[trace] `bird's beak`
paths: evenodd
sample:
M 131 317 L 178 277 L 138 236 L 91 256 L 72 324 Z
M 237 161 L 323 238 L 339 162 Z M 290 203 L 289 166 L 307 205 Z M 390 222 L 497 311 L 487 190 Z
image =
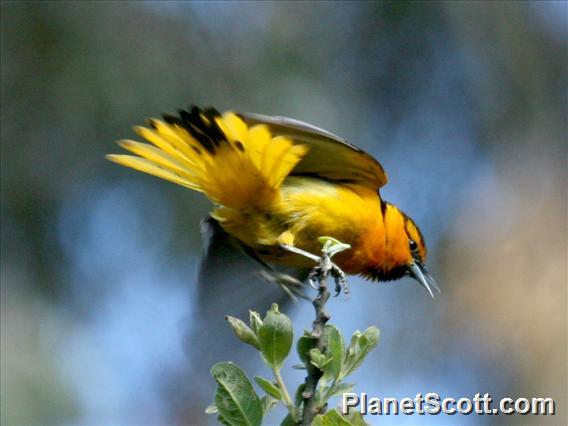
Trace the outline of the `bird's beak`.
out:
M 426 289 L 433 299 L 435 297 L 432 288 L 441 293 L 441 291 L 439 287 L 428 271 L 424 264 L 418 260 L 414 260 L 412 264 L 408 265 L 408 274 L 416 280 L 421 285 Z

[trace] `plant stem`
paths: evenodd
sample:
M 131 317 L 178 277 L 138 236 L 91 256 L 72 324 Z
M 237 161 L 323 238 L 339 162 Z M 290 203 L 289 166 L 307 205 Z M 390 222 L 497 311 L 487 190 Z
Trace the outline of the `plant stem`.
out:
M 276 368 L 273 371 L 275 378 L 284 399 L 284 403 L 288 409 L 293 420 L 296 421 L 297 417 L 296 416 L 296 411 L 295 406 L 287 389 L 284 382 L 281 374 L 280 369 Z
M 312 302 L 315 309 L 316 317 L 313 323 L 313 327 L 311 335 L 315 342 L 315 347 L 319 349 L 322 354 L 325 350 L 325 344 L 323 338 L 324 328 L 330 317 L 325 310 L 325 305 L 330 297 L 330 293 L 327 287 L 327 279 L 332 267 L 328 254 L 324 251 L 320 260 L 319 264 L 312 273 L 312 277 L 318 281 L 318 293 L 316 297 Z M 308 374 L 305 381 L 305 386 L 303 394 L 303 409 L 301 425 L 306 426 L 311 425 L 314 418 L 318 413 L 316 397 L 317 385 L 323 373 L 320 369 L 309 363 L 307 368 Z

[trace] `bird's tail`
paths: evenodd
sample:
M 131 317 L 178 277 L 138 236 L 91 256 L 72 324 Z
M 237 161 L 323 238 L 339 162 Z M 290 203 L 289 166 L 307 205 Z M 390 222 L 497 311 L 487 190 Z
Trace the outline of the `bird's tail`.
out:
M 281 136 L 273 137 L 266 125 L 256 125 L 249 128 L 237 114 L 228 111 L 222 115 L 213 109 L 201 110 L 193 106 L 190 111 L 179 111 L 179 117 L 165 115 L 163 120 L 149 119 L 149 127 L 135 127 L 135 131 L 152 145 L 129 140 L 122 140 L 118 144 L 135 155 L 107 155 L 108 160 L 164 179 L 203 193 L 214 203 L 230 208 L 261 207 L 269 205 L 277 196 L 280 185 L 309 149 L 304 145 L 294 145 L 291 139 Z

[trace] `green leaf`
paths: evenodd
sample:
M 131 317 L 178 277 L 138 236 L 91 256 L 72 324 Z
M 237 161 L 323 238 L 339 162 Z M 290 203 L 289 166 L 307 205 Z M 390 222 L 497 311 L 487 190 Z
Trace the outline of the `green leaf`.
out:
M 329 411 L 323 415 L 319 415 L 315 417 L 312 423 L 312 426 L 354 426 L 337 411 L 337 408 Z
M 353 409 L 351 410 L 350 410 L 348 415 L 343 417 L 346 419 L 354 426 L 369 426 L 369 424 L 365 421 L 361 412 L 354 409 Z
M 328 381 L 336 380 L 339 376 L 341 368 L 344 349 L 344 345 L 343 338 L 339 330 L 334 326 L 330 324 L 325 326 L 323 336 L 326 349 L 325 352 L 326 356 L 332 360 L 324 367 L 324 378 Z
M 277 387 L 271 382 L 259 376 L 257 376 L 254 378 L 257 384 L 269 395 L 277 399 L 278 400 L 282 400 L 281 390 Z
M 324 399 L 325 399 L 324 403 L 325 402 L 330 398 L 336 395 L 337 395 L 351 391 L 355 384 L 351 383 L 345 383 L 339 382 L 330 387 L 326 392 Z
M 280 426 L 297 426 L 297 422 L 293 421 L 293 420 L 290 414 L 288 414 L 283 420 L 280 424 Z
M 306 335 L 304 335 L 298 339 L 297 344 L 297 351 L 300 359 L 306 366 L 310 363 L 309 352 L 314 346 L 315 342 L 315 339 Z
M 258 332 L 260 328 L 262 325 L 262 320 L 259 313 L 255 311 L 251 310 L 249 312 L 249 320 L 251 328 L 256 336 L 258 336 Z
M 277 304 L 273 304 L 271 309 L 268 312 L 261 326 L 258 331 L 258 340 L 263 357 L 266 363 L 273 369 L 280 369 L 283 363 L 290 351 L 293 338 L 293 331 L 291 321 L 286 315 L 279 312 Z
M 331 359 L 326 356 L 327 355 L 322 354 L 318 348 L 314 348 L 309 351 L 309 353 L 312 366 L 313 365 L 319 369 L 323 371 L 324 367 L 325 366 L 332 361 L 331 360 Z
M 305 383 L 301 383 L 303 384 L 300 384 L 296 391 L 295 396 L 295 403 L 297 407 L 299 407 L 303 400 L 303 394 L 305 390 Z
M 254 347 L 258 350 L 261 350 L 256 336 L 252 329 L 241 320 L 237 318 L 230 316 L 226 316 L 225 318 L 229 323 L 233 331 L 237 338 L 243 342 L 248 344 Z
M 215 397 L 215 404 L 223 421 L 232 426 L 240 425 L 253 426 L 257 426 L 261 424 L 262 420 L 262 405 L 252 385 L 242 370 L 235 365 L 229 362 L 224 362 L 213 365 L 211 373 L 218 385 Z
M 328 246 L 340 244 L 342 244 L 342 242 L 337 239 L 333 237 L 327 236 L 321 236 L 317 239 L 319 243 L 325 246 L 327 243 L 328 245 Z
M 351 245 L 343 243 L 341 243 L 332 246 L 327 249 L 328 256 L 331 258 L 336 254 L 346 250 L 351 249 Z
M 214 414 L 218 413 L 218 410 L 215 404 L 213 403 L 206 408 L 205 413 L 208 414 Z
M 351 373 L 360 366 L 364 359 L 372 349 L 376 347 L 378 343 L 380 334 L 379 330 L 375 326 L 370 327 L 362 334 L 358 331 L 353 334 L 350 344 L 344 356 L 340 373 L 337 379 L 342 379 Z
M 265 396 L 261 398 L 261 402 L 263 413 L 263 418 L 278 402 L 276 399 L 269 395 L 265 395 Z
M 318 237 L 318 241 L 323 245 L 322 252 L 326 252 L 329 258 L 340 252 L 352 248 L 349 244 L 344 243 L 332 237 L 326 236 Z
M 219 415 L 218 415 L 217 419 L 220 424 L 227 426 L 234 426 L 231 423 L 226 420 L 223 416 Z
M 294 369 L 299 370 L 306 370 L 306 366 L 303 364 L 295 364 L 291 367 Z

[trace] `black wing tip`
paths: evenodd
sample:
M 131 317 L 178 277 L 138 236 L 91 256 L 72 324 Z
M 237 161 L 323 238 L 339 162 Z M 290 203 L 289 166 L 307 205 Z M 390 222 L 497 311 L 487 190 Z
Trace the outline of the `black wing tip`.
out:
M 227 139 L 215 120 L 222 115 L 214 108 L 209 106 L 203 109 L 192 103 L 187 109 L 178 109 L 177 115 L 166 113 L 162 114 L 164 121 L 169 124 L 178 126 L 184 129 L 205 149 L 210 153 L 214 154 L 218 145 Z

